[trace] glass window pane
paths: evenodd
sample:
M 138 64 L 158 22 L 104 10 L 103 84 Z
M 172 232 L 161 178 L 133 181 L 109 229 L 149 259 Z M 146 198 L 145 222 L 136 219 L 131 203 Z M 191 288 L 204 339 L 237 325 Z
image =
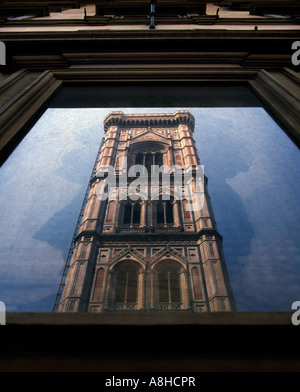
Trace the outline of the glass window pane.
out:
M 193 137 L 208 180 L 208 188 L 219 231 L 222 236 L 225 259 L 238 310 L 243 311 L 289 311 L 299 292 L 300 272 L 300 213 L 299 209 L 300 191 L 299 167 L 300 163 L 299 150 L 262 107 L 252 105 L 244 107 L 222 107 L 219 101 L 219 106 L 195 107 L 189 106 L 122 108 L 123 113 L 173 113 L 177 110 L 189 110 L 195 118 L 196 125 Z M 112 111 L 118 111 L 121 107 L 111 107 L 103 109 L 48 109 L 11 155 L 1 168 L 0 181 L 1 190 L 0 199 L 1 210 L 0 245 L 1 256 L 0 299 L 5 302 L 8 311 L 51 311 L 87 185 L 103 134 L 103 119 Z M 158 222 L 164 223 L 163 210 L 157 212 Z

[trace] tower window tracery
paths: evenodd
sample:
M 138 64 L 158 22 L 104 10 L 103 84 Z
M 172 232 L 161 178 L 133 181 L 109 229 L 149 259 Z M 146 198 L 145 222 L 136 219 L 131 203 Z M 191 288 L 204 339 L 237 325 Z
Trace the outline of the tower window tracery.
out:
M 121 262 L 116 266 L 114 270 L 115 276 L 115 291 L 113 301 L 113 305 L 128 304 L 137 304 L 138 288 L 138 277 L 140 273 L 141 267 L 137 262 L 130 260 Z
M 157 153 L 151 152 L 140 152 L 136 154 L 134 164 L 137 165 L 143 165 L 147 170 L 148 174 L 151 174 L 152 166 L 156 165 L 161 166 L 163 165 L 163 154 L 161 153 L 155 152 Z
M 136 203 L 131 202 L 127 202 L 125 205 L 124 214 L 123 224 L 128 225 L 133 225 L 140 224 L 141 216 L 141 206 L 139 202 L 134 202 Z
M 180 306 L 182 302 L 182 298 L 181 291 L 184 289 L 181 285 L 181 275 L 183 271 L 183 267 L 177 262 L 173 260 L 164 260 L 159 262 L 155 268 L 156 279 L 158 292 L 157 299 L 157 306 L 160 307 L 167 305 L 176 305 Z
M 157 224 L 163 224 L 165 225 L 174 223 L 173 210 L 173 206 L 171 201 L 169 200 L 161 200 L 157 203 L 156 210 L 156 218 Z

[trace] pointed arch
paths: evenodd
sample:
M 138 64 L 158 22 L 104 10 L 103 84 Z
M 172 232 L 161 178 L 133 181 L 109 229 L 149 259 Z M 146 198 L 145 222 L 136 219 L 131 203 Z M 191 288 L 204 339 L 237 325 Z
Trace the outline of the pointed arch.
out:
M 159 264 L 160 263 L 166 261 L 164 260 L 169 260 L 180 265 L 181 271 L 186 270 L 187 267 L 186 260 L 180 255 L 179 254 L 175 255 L 173 250 L 169 250 L 165 249 L 166 250 L 159 255 L 158 255 L 156 260 L 152 261 L 151 268 L 153 270 L 155 270 Z
M 185 269 L 181 263 L 176 260 L 172 259 L 164 259 L 158 261 L 155 265 L 152 271 L 153 273 L 153 281 L 155 290 L 153 292 L 155 305 L 156 309 L 165 310 L 179 310 L 183 308 L 184 298 L 187 296 L 185 291 L 187 290 L 185 283 Z

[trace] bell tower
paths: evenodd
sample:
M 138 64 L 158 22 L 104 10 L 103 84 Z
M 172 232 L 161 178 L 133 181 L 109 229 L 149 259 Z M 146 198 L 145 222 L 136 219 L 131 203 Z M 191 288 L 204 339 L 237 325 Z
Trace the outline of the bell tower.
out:
M 96 171 L 90 182 L 89 193 L 78 233 L 74 242 L 74 247 L 58 309 L 61 312 L 189 312 L 234 311 L 235 306 L 222 250 L 222 237 L 218 232 L 207 188 L 207 178 L 203 177 L 202 187 L 197 187 L 196 171 L 200 163 L 193 136 L 195 119 L 188 111 L 177 111 L 170 114 L 125 114 L 121 112 L 112 112 L 104 120 L 105 137 L 100 156 L 96 163 Z M 175 173 L 180 174 L 188 167 L 190 174 L 190 179 L 185 188 L 182 182 L 176 182 L 174 171 L 170 172 L 170 168 L 176 168 Z M 201 208 L 191 208 L 201 199 Z M 164 180 L 166 172 L 170 177 Z M 189 192 L 180 192 L 183 188 Z

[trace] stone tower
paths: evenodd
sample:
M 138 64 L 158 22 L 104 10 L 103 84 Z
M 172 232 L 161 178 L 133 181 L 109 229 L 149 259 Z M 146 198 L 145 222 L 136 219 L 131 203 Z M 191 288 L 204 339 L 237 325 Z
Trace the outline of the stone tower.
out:
M 90 189 L 79 231 L 75 239 L 75 245 L 58 311 L 63 312 L 125 312 L 186 311 L 199 312 L 236 310 L 222 251 L 222 238 L 218 232 L 207 190 L 207 180 L 205 176 L 200 193 L 196 185 L 196 170 L 200 163 L 193 137 L 195 120 L 188 111 L 177 111 L 172 114 L 125 114 L 121 112 L 112 112 L 104 120 L 105 139 L 97 165 L 96 175 L 91 179 Z M 180 174 L 186 167 L 190 168 L 191 180 L 187 185 L 191 198 L 187 199 L 183 194 L 178 198 L 178 189 L 183 189 L 183 183 L 176 187 L 174 171 L 169 177 L 171 182 L 164 184 L 162 167 L 170 168 L 175 166 Z M 201 209 L 194 209 L 190 207 L 198 197 L 202 197 Z M 135 187 L 136 193 L 132 193 L 134 181 L 147 181 Z M 150 174 L 157 174 L 157 182 L 150 183 Z M 106 182 L 109 176 L 114 180 L 111 186 Z M 133 164 L 139 170 L 132 173 Z M 109 172 L 108 167 L 113 168 L 113 175 Z M 121 180 L 122 173 L 126 178 Z

